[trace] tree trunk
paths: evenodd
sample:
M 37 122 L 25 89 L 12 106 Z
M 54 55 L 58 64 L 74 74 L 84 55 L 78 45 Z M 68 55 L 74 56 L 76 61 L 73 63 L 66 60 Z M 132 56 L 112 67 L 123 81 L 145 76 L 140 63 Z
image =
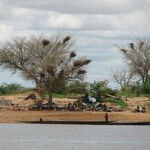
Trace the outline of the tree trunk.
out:
M 48 103 L 51 104 L 52 102 L 52 92 L 51 88 L 47 88 L 48 96 Z
M 144 76 L 141 75 L 142 80 L 143 84 L 145 83 Z
M 146 76 L 145 83 L 149 83 L 150 81 L 150 76 L 148 71 L 147 70 Z

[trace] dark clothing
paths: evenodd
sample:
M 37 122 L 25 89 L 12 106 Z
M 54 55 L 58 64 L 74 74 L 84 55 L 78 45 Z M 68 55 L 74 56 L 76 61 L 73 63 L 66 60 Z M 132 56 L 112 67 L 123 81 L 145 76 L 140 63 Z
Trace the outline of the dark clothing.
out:
M 108 119 L 109 117 L 107 113 L 105 113 L 104 119 L 105 117 L 105 122 L 108 123 Z
M 86 93 L 83 99 L 83 102 L 86 103 L 90 102 L 89 101 L 89 95 L 87 94 Z

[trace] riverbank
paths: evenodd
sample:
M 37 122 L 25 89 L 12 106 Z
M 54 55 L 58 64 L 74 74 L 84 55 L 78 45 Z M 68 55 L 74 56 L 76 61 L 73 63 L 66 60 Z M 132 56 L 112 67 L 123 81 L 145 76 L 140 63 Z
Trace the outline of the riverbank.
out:
M 6 106 L 0 108 L 0 123 L 27 123 L 25 122 L 32 123 L 41 123 L 40 121 L 40 117 L 43 121 L 42 123 L 63 123 L 70 124 L 68 123 L 74 124 L 78 123 L 85 124 L 83 123 L 90 124 L 94 124 L 99 123 L 103 124 L 105 120 L 104 118 L 105 112 L 91 111 L 80 112 L 78 111 L 72 112 L 74 111 L 53 111 L 49 110 L 33 111 L 20 111 L 22 110 L 16 111 L 15 112 L 12 106 L 4 107 Z M 149 123 L 150 121 L 150 112 L 148 108 L 150 104 L 149 98 L 143 97 L 132 97 L 134 98 L 129 98 L 126 102 L 128 106 L 129 107 L 125 110 L 127 111 L 119 112 L 110 112 L 108 113 L 109 117 L 109 121 L 112 123 L 119 124 L 128 123 Z M 20 105 L 27 106 L 32 105 L 34 101 L 33 100 L 29 100 L 25 101 L 25 97 L 29 94 L 27 93 L 24 94 L 13 95 L 7 96 L 0 96 L 1 101 L 2 100 L 11 100 L 14 105 Z M 66 106 L 69 104 L 67 103 L 72 103 L 77 99 L 59 98 L 54 98 L 53 101 L 59 106 Z M 146 106 L 147 108 L 147 113 L 133 113 L 133 111 L 138 106 L 136 105 Z M 111 103 L 104 103 L 109 106 L 111 104 L 110 108 L 111 107 L 113 107 Z
M 20 123 L 31 122 L 32 123 L 37 122 L 37 124 L 40 120 L 41 117 L 43 121 L 48 122 L 58 122 L 62 121 L 69 122 L 104 122 L 104 118 L 105 112 L 78 112 L 60 111 L 19 111 L 5 110 L 1 110 L 0 113 L 0 123 Z M 108 113 L 109 117 L 109 121 L 116 123 L 120 123 L 145 122 L 150 122 L 150 113 L 132 113 L 127 111 L 125 112 L 112 112 Z

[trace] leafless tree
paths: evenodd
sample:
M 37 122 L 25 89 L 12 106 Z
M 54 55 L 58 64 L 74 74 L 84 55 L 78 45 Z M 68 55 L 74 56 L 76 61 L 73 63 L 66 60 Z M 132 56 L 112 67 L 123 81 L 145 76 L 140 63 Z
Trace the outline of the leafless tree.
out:
M 150 83 L 150 73 L 149 75 L 150 71 L 150 41 L 145 41 L 147 40 L 143 41 L 140 40 L 134 43 L 130 43 L 128 47 L 124 49 L 119 48 L 122 52 L 129 67 L 132 71 L 135 74 L 133 75 L 138 75 L 141 79 L 143 82 L 144 83 Z
M 37 37 L 33 37 L 29 39 L 28 39 L 24 37 L 17 37 L 15 38 L 11 41 L 6 42 L 6 44 L 0 48 L 0 66 L 1 66 L 15 72 L 17 71 L 26 79 L 34 81 L 36 83 L 37 87 L 41 88 L 47 91 L 49 96 L 49 98 L 48 102 L 52 104 L 52 94 L 53 88 L 60 86 L 65 82 L 69 80 L 82 80 L 86 72 L 85 70 L 85 66 L 91 62 L 91 60 L 81 57 L 83 58 L 76 58 L 76 53 L 72 50 L 73 42 L 70 36 L 63 37 L 58 35 L 53 36 L 55 37 L 49 38 L 44 38 L 43 36 Z
M 122 89 L 123 89 L 127 87 L 129 87 L 129 86 L 131 83 L 132 77 L 133 79 L 133 74 L 132 70 L 128 70 L 127 68 L 122 68 L 124 69 L 116 69 L 112 71 L 112 77 L 115 83 L 116 82 L 121 88 Z

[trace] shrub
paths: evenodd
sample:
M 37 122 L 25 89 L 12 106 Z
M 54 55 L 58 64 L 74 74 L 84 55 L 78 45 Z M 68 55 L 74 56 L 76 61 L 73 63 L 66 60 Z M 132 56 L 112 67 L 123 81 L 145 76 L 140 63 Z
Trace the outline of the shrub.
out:
M 142 92 L 145 94 L 150 94 L 150 83 L 147 83 L 143 84 L 141 88 L 142 88 Z
M 106 88 L 104 91 L 105 94 L 109 94 L 115 96 L 117 95 L 117 90 L 114 90 L 110 88 Z
M 13 83 L 11 84 L 4 84 L 0 86 L 0 95 L 11 94 L 15 93 L 16 92 L 20 91 L 24 88 L 22 86 L 18 84 Z

